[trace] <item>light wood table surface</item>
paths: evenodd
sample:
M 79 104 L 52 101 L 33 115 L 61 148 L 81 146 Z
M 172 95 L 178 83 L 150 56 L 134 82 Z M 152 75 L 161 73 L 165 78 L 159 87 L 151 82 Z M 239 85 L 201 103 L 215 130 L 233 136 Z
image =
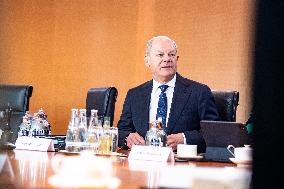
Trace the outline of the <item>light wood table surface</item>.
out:
M 20 150 L 9 150 L 4 151 L 0 151 L 1 157 L 7 156 L 5 165 L 0 174 L 0 188 L 58 188 L 51 185 L 48 181 L 49 177 L 55 174 L 52 168 L 52 164 L 51 163 L 53 158 L 58 155 L 71 156 L 67 154 L 59 152 L 44 152 Z M 157 184 L 159 180 L 159 175 L 155 174 L 159 167 L 151 164 L 153 162 L 149 162 L 149 167 L 147 163 L 142 166 L 136 163 L 132 164 L 129 162 L 127 157 L 113 156 L 102 156 L 105 158 L 109 158 L 112 162 L 113 176 L 119 179 L 120 181 L 118 188 L 159 188 Z M 178 162 L 166 163 L 165 167 L 169 166 L 174 167 L 190 168 L 191 167 L 204 167 L 217 168 L 228 167 L 237 168 L 235 164 L 231 163 L 208 162 L 198 161 L 190 161 L 186 162 Z M 118 151 L 121 153 L 128 155 L 130 151 Z M 176 175 L 174 179 L 178 179 L 180 175 Z M 10 170 L 6 162 L 11 165 Z

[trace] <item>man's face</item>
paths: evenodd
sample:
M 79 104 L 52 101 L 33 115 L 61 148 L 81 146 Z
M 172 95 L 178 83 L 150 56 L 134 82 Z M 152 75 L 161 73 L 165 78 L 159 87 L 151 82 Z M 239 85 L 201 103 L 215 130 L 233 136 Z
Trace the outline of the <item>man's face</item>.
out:
M 153 75 L 153 78 L 160 83 L 165 83 L 169 81 L 173 78 L 175 74 L 177 69 L 177 65 L 178 57 L 171 41 L 167 39 L 163 39 L 159 38 L 161 39 L 156 39 L 153 41 L 151 50 L 147 56 L 145 58 L 145 62 L 146 66 L 150 68 Z

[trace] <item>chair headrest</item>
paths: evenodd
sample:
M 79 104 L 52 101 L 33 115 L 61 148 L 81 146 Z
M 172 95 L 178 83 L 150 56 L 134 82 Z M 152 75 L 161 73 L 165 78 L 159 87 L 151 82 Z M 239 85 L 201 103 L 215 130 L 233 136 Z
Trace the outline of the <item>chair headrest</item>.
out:
M 28 111 L 29 107 L 29 98 L 31 97 L 32 93 L 33 87 L 29 85 L 0 85 L 0 109 L 4 109 L 8 107 L 8 106 L 11 107 L 13 112 L 24 112 Z
M 86 102 L 87 116 L 90 116 L 90 110 L 94 108 L 95 107 L 98 111 L 98 115 L 105 116 L 106 112 L 107 114 L 107 109 L 111 100 L 115 101 L 111 103 L 115 103 L 117 95 L 117 89 L 114 87 L 101 87 L 99 88 L 91 88 L 88 90 Z M 112 96 L 112 97 L 109 96 L 113 95 Z
M 236 121 L 236 112 L 239 100 L 239 92 L 237 91 L 224 91 L 212 90 L 212 94 L 213 94 L 216 105 L 220 116 L 222 121 Z

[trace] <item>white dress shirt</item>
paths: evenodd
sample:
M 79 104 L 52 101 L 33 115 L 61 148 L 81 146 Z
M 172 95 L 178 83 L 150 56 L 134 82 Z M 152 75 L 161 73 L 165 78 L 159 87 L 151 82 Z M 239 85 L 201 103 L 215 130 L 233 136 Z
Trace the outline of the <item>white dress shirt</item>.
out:
M 162 84 L 158 82 L 153 79 L 153 86 L 152 90 L 150 103 L 149 120 L 150 123 L 156 120 L 157 109 L 158 107 L 159 96 L 161 92 L 161 91 L 158 87 L 163 84 Z M 173 79 L 163 85 L 167 85 L 169 86 L 166 91 L 167 101 L 167 111 L 166 124 L 166 128 L 167 126 L 168 120 L 171 108 L 172 100 L 175 86 L 176 80 L 176 74 L 173 78 Z M 184 133 L 182 133 L 184 141 L 184 144 L 186 144 L 186 139 Z
M 167 109 L 166 126 L 167 126 L 169 116 L 172 102 L 173 94 L 176 81 L 176 75 L 175 75 L 172 80 L 164 84 L 159 83 L 153 79 L 153 86 L 151 96 L 149 116 L 149 119 L 150 123 L 156 120 L 157 109 L 158 107 L 159 96 L 161 92 L 161 91 L 158 87 L 161 85 L 167 85 L 169 86 L 165 92 L 166 92 L 167 100 Z

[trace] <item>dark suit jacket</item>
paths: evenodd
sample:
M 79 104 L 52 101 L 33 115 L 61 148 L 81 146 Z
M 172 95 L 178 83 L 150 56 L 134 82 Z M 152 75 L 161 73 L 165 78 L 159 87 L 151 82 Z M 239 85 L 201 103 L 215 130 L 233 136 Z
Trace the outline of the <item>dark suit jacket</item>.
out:
M 205 142 L 200 132 L 200 120 L 219 120 L 218 112 L 215 103 L 214 98 L 209 87 L 203 84 L 184 78 L 177 73 L 176 80 L 170 113 L 169 116 L 166 131 L 167 135 L 184 132 L 187 144 L 198 144 L 198 152 L 205 152 L 206 146 Z M 151 80 L 137 87 L 130 89 L 127 94 L 120 119 L 118 123 L 118 133 L 119 137 L 118 145 L 125 148 L 125 138 L 132 132 L 136 132 L 145 138 L 146 133 L 149 128 L 149 108 L 152 89 L 153 84 L 153 80 Z

